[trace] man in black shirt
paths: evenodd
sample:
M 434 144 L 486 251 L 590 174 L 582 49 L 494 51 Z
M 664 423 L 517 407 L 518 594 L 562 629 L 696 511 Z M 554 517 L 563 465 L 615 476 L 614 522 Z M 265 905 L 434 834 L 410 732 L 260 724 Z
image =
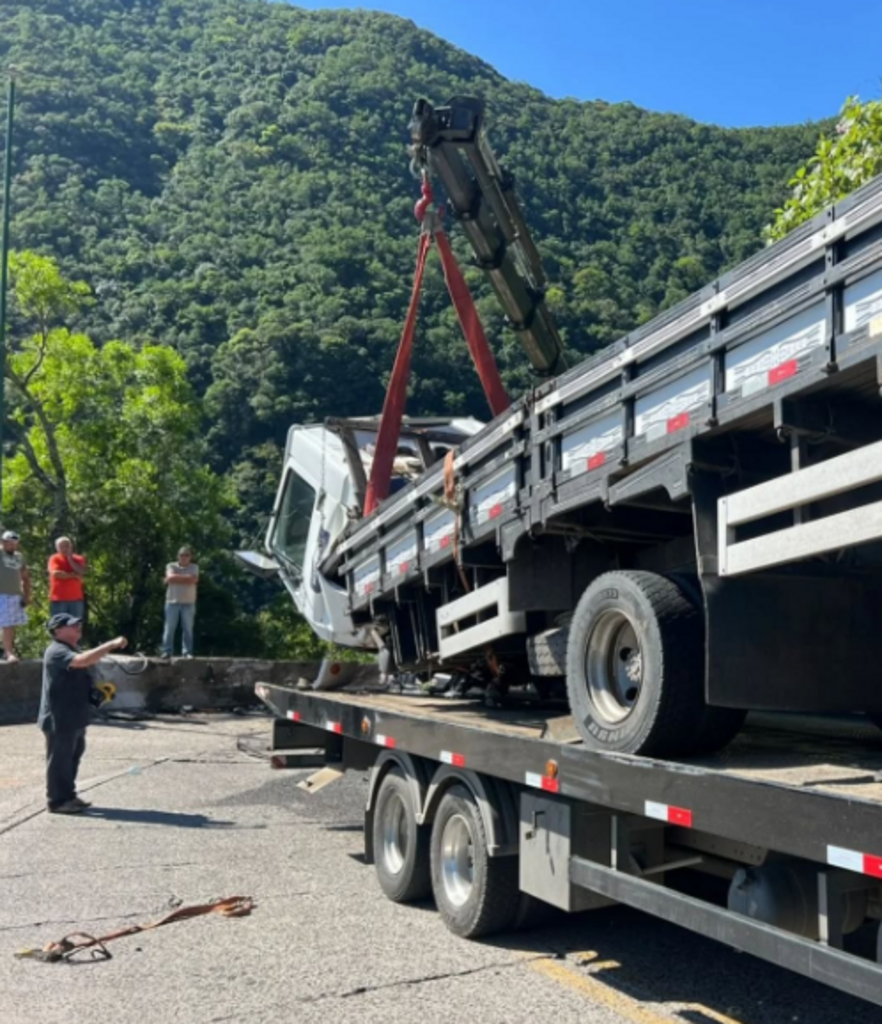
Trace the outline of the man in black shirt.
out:
M 82 619 L 67 613 L 59 613 L 52 616 L 46 626 L 53 639 L 44 652 L 41 702 L 38 723 L 45 736 L 47 764 L 47 805 L 50 813 L 74 814 L 82 812 L 89 804 L 76 795 L 76 776 L 85 746 L 85 735 L 89 721 L 93 683 L 90 668 L 111 652 L 127 645 L 126 638 L 120 637 L 87 651 L 80 651 L 78 645 L 82 631 Z

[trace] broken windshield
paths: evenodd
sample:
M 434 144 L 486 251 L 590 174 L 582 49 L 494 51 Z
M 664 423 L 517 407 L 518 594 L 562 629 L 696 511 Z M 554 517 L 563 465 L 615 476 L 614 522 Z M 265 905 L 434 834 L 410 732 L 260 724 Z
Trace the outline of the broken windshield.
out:
M 286 479 L 281 503 L 272 537 L 271 548 L 274 554 L 281 558 L 290 566 L 302 573 L 309 530 L 315 502 L 315 490 L 295 473 L 289 472 Z

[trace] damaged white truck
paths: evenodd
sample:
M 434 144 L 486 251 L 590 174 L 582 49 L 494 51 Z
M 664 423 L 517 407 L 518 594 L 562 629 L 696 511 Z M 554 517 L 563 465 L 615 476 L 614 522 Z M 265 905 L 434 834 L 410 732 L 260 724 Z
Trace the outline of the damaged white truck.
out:
M 862 713 L 882 722 L 882 611 L 882 180 L 875 181 L 597 355 L 565 370 L 559 336 L 544 300 L 542 271 L 511 184 L 486 144 L 481 102 L 459 98 L 441 109 L 420 100 L 411 126 L 415 164 L 440 185 L 541 380 L 486 425 L 457 418 L 405 421 L 398 443 L 389 496 L 367 515 L 363 513 L 379 420 L 335 420 L 291 429 L 267 546 L 301 613 L 320 637 L 347 646 L 378 649 L 394 672 L 449 673 L 480 687 L 566 692 L 579 735 L 593 751 L 684 757 L 720 748 L 737 733 L 748 709 Z

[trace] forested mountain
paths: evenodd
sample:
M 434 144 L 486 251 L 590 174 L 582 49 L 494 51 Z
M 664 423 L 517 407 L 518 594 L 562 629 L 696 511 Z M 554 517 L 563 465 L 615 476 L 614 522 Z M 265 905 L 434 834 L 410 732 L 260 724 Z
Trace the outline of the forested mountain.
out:
M 423 95 L 438 103 L 457 93 L 486 98 L 491 142 L 515 177 L 552 283 L 550 298 L 570 350 L 589 353 L 759 248 L 762 227 L 785 197 L 788 178 L 817 142 L 818 126 L 729 131 L 624 104 L 551 100 L 526 84 L 509 82 L 480 60 L 395 17 L 361 11 L 315 12 L 256 0 L 0 0 L 0 65 L 19 66 L 12 245 L 54 256 L 67 276 L 89 283 L 95 299 L 76 324 L 100 344 L 113 339 L 171 345 L 185 358 L 192 385 L 205 398 L 206 428 L 214 469 L 232 476 L 243 503 L 239 524 L 247 532 L 269 508 L 280 446 L 291 421 L 379 410 L 409 292 L 417 234 L 411 208 L 419 190 L 408 169 L 406 129 L 413 101 Z M 485 414 L 438 268 L 433 262 L 422 312 L 410 413 L 468 412 Z M 478 271 L 468 272 L 508 384 L 516 391 L 529 381 L 526 362 Z

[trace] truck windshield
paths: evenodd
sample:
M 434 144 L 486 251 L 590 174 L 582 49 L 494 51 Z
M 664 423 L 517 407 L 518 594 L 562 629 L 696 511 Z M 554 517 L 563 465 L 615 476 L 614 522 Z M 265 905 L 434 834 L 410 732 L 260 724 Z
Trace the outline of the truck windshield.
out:
M 305 551 L 315 499 L 315 490 L 292 471 L 286 478 L 281 505 L 271 543 L 272 552 L 291 566 L 302 572 Z

